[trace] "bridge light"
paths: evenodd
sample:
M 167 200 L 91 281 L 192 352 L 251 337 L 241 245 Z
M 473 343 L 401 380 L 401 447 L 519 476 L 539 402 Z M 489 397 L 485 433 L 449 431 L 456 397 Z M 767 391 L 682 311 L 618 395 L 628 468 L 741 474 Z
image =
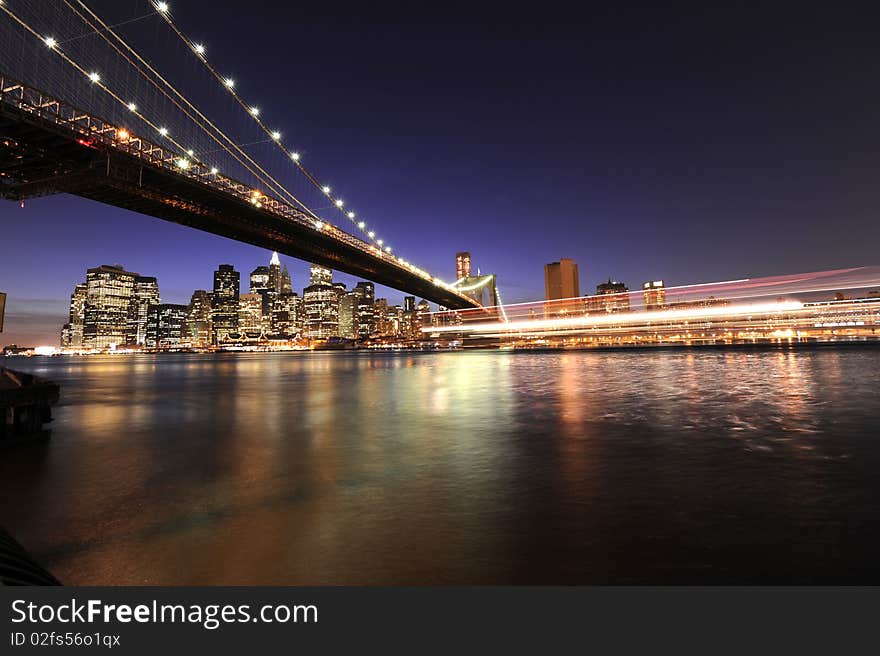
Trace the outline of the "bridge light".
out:
M 259 108 L 258 108 L 254 106 L 249 109 L 249 111 L 254 117 L 258 116 L 260 112 Z
M 276 141 L 280 140 L 281 139 L 281 135 L 280 131 L 273 131 L 271 134 L 272 139 Z
M 341 208 L 344 204 L 344 201 L 341 199 L 337 199 L 335 202 L 336 206 Z
M 137 106 L 135 103 L 131 102 L 129 103 L 128 103 L 127 107 L 130 111 L 134 112 L 137 110 Z
M 300 157 L 299 153 L 295 152 L 292 152 L 290 156 L 293 161 L 297 161 L 301 158 Z
M 128 131 L 124 129 L 119 129 L 117 132 L 117 137 L 118 139 L 123 141 L 128 140 L 129 136 L 130 136 Z
M 234 88 L 235 84 L 234 80 L 230 78 L 225 78 L 223 82 L 226 87 L 230 89 Z
M 318 230 L 322 230 L 324 226 L 324 225 L 321 221 L 317 221 L 315 224 L 315 228 Z
M 362 231 L 365 227 L 365 222 L 362 221 L 358 223 L 358 228 L 362 229 Z
M 180 169 L 185 170 L 189 168 L 190 167 L 190 163 L 188 159 L 184 158 L 179 158 L 176 162 L 177 165 Z
M 351 211 L 350 210 L 347 214 L 348 218 L 350 219 L 354 219 L 356 215 L 355 216 L 355 212 Z
M 210 170 L 210 174 L 212 175 L 216 175 L 218 173 L 218 169 L 216 167 L 212 167 Z
M 168 131 L 167 128 L 163 127 L 160 127 L 158 131 L 161 136 L 165 137 L 168 135 Z
M 389 253 L 391 252 L 391 248 L 390 246 L 386 246 L 385 249 L 386 252 Z
M 194 158 L 194 152 L 192 149 L 188 149 L 190 150 L 187 150 L 187 155 L 192 158 L 193 156 Z
M 374 238 L 375 234 L 373 231 L 371 231 L 367 233 L 370 239 Z
M 91 82 L 96 83 L 100 81 L 100 75 L 96 72 L 91 72 L 87 75 Z
M 156 3 L 156 9 L 161 13 L 167 13 L 169 10 L 169 6 L 167 2 L 166 2 L 161 1 Z
M 323 193 L 328 194 L 331 192 L 331 188 L 328 186 L 324 186 L 322 189 Z
M 377 241 L 378 245 L 381 246 L 383 245 L 383 241 L 384 240 L 380 239 L 378 240 Z
M 196 53 L 200 55 L 204 55 L 205 51 L 205 49 L 204 45 L 200 44 L 196 44 L 192 47 Z
M 56 39 L 50 36 L 51 37 L 46 37 L 44 41 L 45 45 L 51 49 L 55 47 L 57 43 Z

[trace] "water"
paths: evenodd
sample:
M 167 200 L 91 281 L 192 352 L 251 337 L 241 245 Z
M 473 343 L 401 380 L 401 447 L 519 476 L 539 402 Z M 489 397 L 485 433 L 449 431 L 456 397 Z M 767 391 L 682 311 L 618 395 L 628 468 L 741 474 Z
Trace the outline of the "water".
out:
M 0 452 L 0 521 L 59 578 L 69 584 L 445 584 L 536 583 L 880 583 L 880 349 L 803 351 L 701 351 L 518 353 L 490 352 L 405 354 L 343 353 L 242 354 L 10 359 L 6 365 L 50 377 L 63 385 L 50 442 Z

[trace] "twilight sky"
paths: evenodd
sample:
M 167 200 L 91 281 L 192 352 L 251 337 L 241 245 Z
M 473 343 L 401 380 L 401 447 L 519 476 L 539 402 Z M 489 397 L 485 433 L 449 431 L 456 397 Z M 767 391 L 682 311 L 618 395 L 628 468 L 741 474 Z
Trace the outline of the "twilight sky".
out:
M 605 7 L 579 16 L 543 4 L 540 15 L 482 3 L 308 3 L 177 0 L 170 3 L 178 24 L 207 43 L 213 58 L 258 85 L 263 109 L 277 116 L 316 169 L 379 223 L 397 250 L 424 268 L 452 280 L 456 250 L 470 250 L 482 272 L 495 272 L 505 301 L 535 300 L 543 296 L 543 264 L 563 257 L 573 257 L 580 267 L 582 294 L 609 276 L 637 287 L 643 280 L 663 278 L 671 285 L 878 263 L 880 179 L 880 53 L 877 12 L 830 9 L 718 9 L 708 2 L 695 9 Z M 209 288 L 217 263 L 230 262 L 245 276 L 271 254 L 254 247 L 73 197 L 59 196 L 18 203 L 0 202 L 0 290 L 8 293 L 6 328 L 0 343 L 56 344 L 71 289 L 91 266 L 112 262 L 157 278 L 164 302 L 187 302 L 193 289 Z M 307 264 L 286 257 L 297 290 L 307 284 Z M 127 1 L 131 18 L 145 13 L 144 3 Z M 377 289 L 396 303 L 403 293 Z M 102 2 L 88 3 L 100 14 Z

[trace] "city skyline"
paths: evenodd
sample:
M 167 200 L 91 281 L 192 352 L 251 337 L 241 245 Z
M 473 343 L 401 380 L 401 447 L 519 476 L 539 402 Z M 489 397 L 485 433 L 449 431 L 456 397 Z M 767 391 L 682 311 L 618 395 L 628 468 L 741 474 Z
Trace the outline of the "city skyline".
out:
M 541 299 L 543 265 L 567 257 L 578 261 L 583 291 L 610 277 L 635 287 L 655 278 L 678 284 L 873 264 L 880 228 L 875 220 L 872 164 L 875 92 L 851 82 L 850 65 L 871 44 L 869 22 L 840 10 L 805 14 L 795 24 L 781 11 L 766 9 L 761 30 L 734 15 L 643 9 L 616 9 L 595 15 L 589 24 L 546 24 L 528 34 L 532 46 L 527 57 L 520 47 L 526 17 L 512 13 L 490 33 L 473 28 L 493 17 L 479 9 L 469 11 L 467 23 L 453 21 L 440 27 L 423 24 L 405 11 L 389 23 L 382 7 L 338 23 L 315 7 L 295 9 L 313 28 L 298 37 L 321 67 L 297 66 L 291 85 L 275 85 L 264 95 L 266 114 L 289 110 L 304 155 L 384 230 L 399 251 L 428 270 L 451 278 L 453 254 L 468 249 L 478 269 L 495 272 L 506 303 Z M 162 277 L 169 301 L 182 304 L 208 268 L 227 261 L 244 271 L 260 249 L 66 195 L 1 205 L 6 241 L 19 245 L 0 260 L 0 287 L 9 294 L 4 341 L 47 342 L 66 311 L 66 282 L 86 267 L 115 262 Z M 208 8 L 222 19 L 205 30 L 218 59 L 240 71 L 242 86 L 255 77 L 286 79 L 291 75 L 282 30 L 291 9 L 280 8 L 277 22 L 257 26 L 264 35 L 259 46 L 231 55 L 230 46 L 242 30 L 257 29 L 256 16 L 241 16 L 230 3 L 187 2 L 174 7 L 176 19 L 193 26 Z M 364 48 L 361 19 L 388 37 Z M 289 260 L 293 278 L 304 281 L 308 264 Z M 329 34 L 344 33 L 342 53 L 325 45 Z M 408 103 L 377 89 L 400 88 L 406 82 Z M 461 45 L 454 53 L 440 47 L 452 31 Z M 359 111 L 349 103 L 352 96 L 368 100 L 371 111 Z M 320 101 L 297 91 L 320 85 Z M 95 3 L 110 14 L 124 3 Z M 404 293 L 379 290 L 378 295 L 400 300 Z M 363 58 L 354 68 L 345 47 Z M 830 247 L 830 238 L 845 241 L 846 248 Z M 411 54 L 404 63 L 396 55 L 401 47 Z M 831 25 L 847 38 L 827 36 Z

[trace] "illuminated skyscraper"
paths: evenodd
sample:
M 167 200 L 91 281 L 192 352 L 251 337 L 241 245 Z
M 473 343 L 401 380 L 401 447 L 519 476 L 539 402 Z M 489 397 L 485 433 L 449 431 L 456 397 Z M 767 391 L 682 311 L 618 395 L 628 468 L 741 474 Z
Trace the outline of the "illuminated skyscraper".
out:
M 69 312 L 69 322 L 65 326 L 65 330 L 62 340 L 62 347 L 69 348 L 81 348 L 83 344 L 83 328 L 85 316 L 85 308 L 87 292 L 87 285 L 83 283 L 76 285 L 70 299 Z
M 568 258 L 562 258 L 557 262 L 550 263 L 545 265 L 545 300 L 554 300 L 572 298 L 580 296 L 578 266 L 574 261 Z
M 128 321 L 127 344 L 142 346 L 146 344 L 146 337 L 148 317 L 150 306 L 161 303 L 157 279 L 153 277 L 137 276 L 135 278 Z
M 238 315 L 240 291 L 240 274 L 230 264 L 221 264 L 215 272 L 212 299 L 212 320 L 213 340 L 215 344 L 222 342 L 229 333 L 238 332 Z
M 205 290 L 195 290 L 192 295 L 191 300 L 187 309 L 186 338 L 193 347 L 204 348 L 210 346 L 212 341 L 211 304 L 211 294 Z
M 270 289 L 270 271 L 268 266 L 259 266 L 250 273 L 249 282 L 249 293 L 261 293 Z
M 643 301 L 645 310 L 655 310 L 662 309 L 665 304 L 665 286 L 661 279 L 656 281 L 650 281 L 643 283 Z
M 281 285 L 280 294 L 292 294 L 292 282 L 291 277 L 286 264 L 282 267 L 281 278 Z
M 281 267 L 279 257 L 277 252 L 273 252 L 268 269 L 269 271 L 269 289 L 277 293 L 281 292 L 282 284 Z
M 358 337 L 362 339 L 368 338 L 374 331 L 375 325 L 375 315 L 374 311 L 375 289 L 374 284 L 370 282 L 362 281 L 356 284 L 354 291 L 358 293 L 360 297 L 360 302 L 358 308 Z
M 588 299 L 588 309 L 591 311 L 604 311 L 609 313 L 629 310 L 630 306 L 628 288 L 623 282 L 612 281 L 609 277 L 607 281 L 596 286 L 596 296 Z
M 120 265 L 103 265 L 88 270 L 86 278 L 86 301 L 84 311 L 83 334 L 83 346 L 89 348 L 114 348 L 125 344 L 135 280 L 138 274 L 125 271 Z
M 170 304 L 156 304 L 149 307 L 145 344 L 148 348 L 165 349 L 181 348 L 187 340 L 185 328 L 188 309 L 186 305 Z
M 254 333 L 258 334 L 262 332 L 263 324 L 263 296 L 258 293 L 252 293 L 248 294 L 241 294 L 239 298 L 238 321 L 238 330 L 242 332 Z
M 456 254 L 456 281 L 471 276 L 471 256 L 469 252 L 460 252 Z
M 280 337 L 292 338 L 301 332 L 302 316 L 302 299 L 295 293 L 281 293 L 276 296 L 273 302 L 273 308 L 271 318 L 271 334 Z
M 359 326 L 359 308 L 361 301 L 361 294 L 356 291 L 352 291 L 343 295 L 340 300 L 339 311 L 339 335 L 344 338 L 349 339 L 357 339 Z
M 340 290 L 332 284 L 332 270 L 313 264 L 310 269 L 310 276 L 311 284 L 303 290 L 303 311 L 304 315 L 303 328 L 305 336 L 310 339 L 325 339 L 338 336 L 338 323 Z M 342 290 L 344 294 L 344 284 Z

